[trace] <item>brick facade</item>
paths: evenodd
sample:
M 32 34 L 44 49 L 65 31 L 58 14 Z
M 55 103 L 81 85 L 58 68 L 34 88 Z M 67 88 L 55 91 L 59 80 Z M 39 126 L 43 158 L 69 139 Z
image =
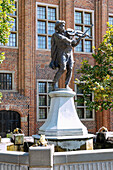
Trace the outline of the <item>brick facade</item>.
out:
M 36 100 L 37 92 L 36 79 L 43 79 L 52 80 L 54 76 L 55 71 L 50 71 L 52 70 L 48 67 L 50 60 L 50 50 L 36 50 L 36 2 L 46 3 L 56 5 L 58 5 L 59 13 L 59 19 L 66 21 L 66 28 L 74 28 L 74 7 L 78 8 L 90 10 L 94 10 L 94 36 L 95 44 L 96 48 L 102 40 L 104 34 L 106 30 L 106 23 L 108 20 L 108 14 L 111 13 L 113 14 L 113 0 L 18 0 L 18 47 L 12 48 L 4 48 L 0 47 L 0 51 L 6 51 L 6 58 L 0 66 L 0 70 L 14 71 L 14 85 L 15 89 L 9 92 L 3 92 L 3 97 L 2 102 L 0 105 L 0 110 L 6 110 L 7 105 L 9 106 L 9 110 L 16 111 L 20 114 L 21 118 L 21 127 L 25 134 L 28 135 L 28 124 L 27 120 L 28 112 L 28 106 L 29 104 L 30 124 L 30 135 L 37 133 L 38 129 L 44 122 L 37 122 L 36 117 L 36 111 L 37 105 Z M 113 126 L 112 122 L 113 116 L 112 112 L 107 111 L 103 111 L 103 113 L 99 112 L 95 114 L 95 119 L 92 121 L 82 121 L 87 127 L 89 132 L 95 133 L 102 125 L 106 126 L 109 130 L 113 130 Z M 76 69 L 80 68 L 80 64 L 83 58 L 88 59 L 91 64 L 96 64 L 92 59 L 91 54 L 79 53 L 74 53 L 74 57 L 75 63 L 73 71 L 73 75 L 71 83 L 71 88 L 75 89 L 74 88 L 74 84 L 73 82 L 76 76 L 77 77 L 76 73 Z M 65 73 L 61 78 L 58 85 L 62 88 L 64 83 Z

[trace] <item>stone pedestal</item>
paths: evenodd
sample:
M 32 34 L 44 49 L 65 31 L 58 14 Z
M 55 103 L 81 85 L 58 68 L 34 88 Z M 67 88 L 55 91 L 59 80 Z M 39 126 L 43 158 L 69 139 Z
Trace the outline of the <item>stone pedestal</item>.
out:
M 53 91 L 49 93 L 51 100 L 50 110 L 47 121 L 40 127 L 39 131 L 39 135 L 43 134 L 47 140 L 49 144 L 54 144 L 55 146 L 55 151 L 69 151 L 81 149 L 93 149 L 93 135 L 88 134 L 87 128 L 83 125 L 78 116 L 76 111 L 73 97 L 77 94 L 71 90 L 64 89 L 60 89 L 57 91 Z M 41 137 L 34 135 L 33 137 L 38 140 Z
M 39 147 L 41 146 L 35 147 L 30 147 L 29 150 L 29 166 L 30 170 L 53 170 L 53 161 L 54 147 L 52 144 L 51 146 L 49 145 L 46 147 L 43 146 Z
M 39 130 L 39 134 L 44 134 L 47 136 L 79 136 L 88 134 L 87 129 L 82 123 L 79 118 L 76 111 L 73 97 L 74 97 L 76 93 L 70 90 L 64 89 L 60 89 L 62 90 L 54 91 L 50 92 L 49 94 L 51 98 L 50 112 L 49 113 L 47 121 L 45 122 L 43 126 L 41 126 Z

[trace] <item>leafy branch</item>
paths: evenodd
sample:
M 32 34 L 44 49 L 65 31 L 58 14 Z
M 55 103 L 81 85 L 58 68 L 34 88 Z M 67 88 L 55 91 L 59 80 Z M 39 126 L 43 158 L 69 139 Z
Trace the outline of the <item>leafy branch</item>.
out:
M 14 13 L 15 9 L 15 5 L 14 7 L 15 1 L 13 0 L 0 0 L 0 43 L 4 45 L 8 43 L 9 37 L 11 30 L 11 29 L 13 26 L 14 19 L 10 15 Z M 0 63 L 2 63 L 5 58 L 5 52 L 1 52 L 0 55 Z M 1 91 L 0 94 L 0 100 L 2 96 L 2 95 Z
M 96 64 L 93 66 L 89 64 L 87 60 L 83 60 L 82 63 L 81 68 L 76 72 L 82 74 L 79 79 L 80 80 L 76 79 L 78 82 L 78 83 L 82 81 L 83 83 L 84 81 L 84 85 L 80 84 L 80 86 L 83 90 L 84 95 L 84 99 L 86 104 L 90 110 L 95 109 L 96 111 L 100 109 L 102 111 L 104 108 L 105 110 L 113 108 L 113 25 L 109 25 L 109 23 L 107 23 L 108 28 L 107 29 L 106 33 L 104 36 L 102 43 L 100 44 L 98 49 L 93 48 L 95 52 L 92 56 L 94 59 Z M 87 94 L 89 94 L 90 93 L 94 93 L 94 101 L 87 100 Z

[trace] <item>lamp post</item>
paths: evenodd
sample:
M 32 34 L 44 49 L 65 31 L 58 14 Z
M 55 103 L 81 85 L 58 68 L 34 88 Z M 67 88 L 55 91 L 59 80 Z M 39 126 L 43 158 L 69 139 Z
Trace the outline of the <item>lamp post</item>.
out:
M 28 107 L 28 115 L 27 119 L 28 125 L 28 137 L 29 135 L 29 104 Z

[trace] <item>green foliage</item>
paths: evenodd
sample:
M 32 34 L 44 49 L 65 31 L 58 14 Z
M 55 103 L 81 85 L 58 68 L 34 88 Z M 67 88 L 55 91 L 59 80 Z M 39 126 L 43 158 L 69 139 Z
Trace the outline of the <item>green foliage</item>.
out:
M 8 43 L 8 41 L 11 29 L 12 28 L 14 19 L 10 16 L 10 15 L 14 13 L 15 9 L 15 5 L 14 7 L 15 1 L 13 0 L 0 0 L 0 43 L 2 43 L 4 45 Z M 1 52 L 3 53 L 0 53 L 0 63 L 2 63 L 5 58 L 5 52 Z M 0 91 L 0 99 L 2 98 L 2 94 Z
M 11 29 L 12 28 L 14 19 L 10 16 L 10 15 L 14 13 L 15 9 L 14 3 L 15 4 L 14 0 L 0 0 L 0 43 L 2 43 L 4 45 L 8 43 L 8 41 Z M 0 63 L 2 63 L 2 62 L 5 58 L 5 53 L 3 52 L 1 53 L 0 54 Z
M 2 93 L 0 91 L 0 100 L 2 97 Z M 1 100 L 0 102 L 1 104 Z
M 81 73 L 80 79 L 79 77 L 78 83 L 82 81 L 83 83 L 84 81 L 84 85 L 80 85 L 83 90 L 84 94 L 84 98 L 85 102 L 89 109 L 95 109 L 96 111 L 100 109 L 102 111 L 103 109 L 107 110 L 108 109 L 113 108 L 113 25 L 109 25 L 109 23 L 107 23 L 108 28 L 107 29 L 106 33 L 104 36 L 103 42 L 100 44 L 98 49 L 95 49 L 95 47 L 93 47 L 95 52 L 92 56 L 95 60 L 96 64 L 93 66 L 89 64 L 87 60 L 83 60 L 81 68 L 76 72 Z M 94 93 L 94 101 L 90 102 L 92 101 L 87 100 L 87 94 L 89 94 L 90 93 Z
M 0 63 L 2 63 L 5 58 L 5 52 L 1 52 L 3 53 L 0 53 Z
M 14 0 L 0 0 L 0 42 L 4 44 L 4 46 L 7 42 L 8 44 L 8 40 L 10 33 L 10 31 L 12 27 L 13 26 L 12 21 L 14 21 L 12 17 L 10 15 L 14 13 L 15 7 L 13 4 L 14 4 Z

